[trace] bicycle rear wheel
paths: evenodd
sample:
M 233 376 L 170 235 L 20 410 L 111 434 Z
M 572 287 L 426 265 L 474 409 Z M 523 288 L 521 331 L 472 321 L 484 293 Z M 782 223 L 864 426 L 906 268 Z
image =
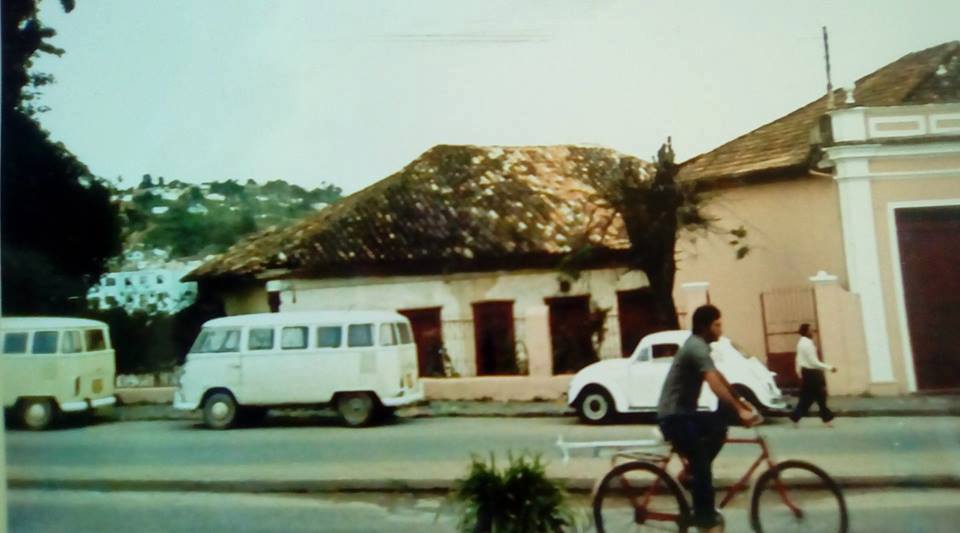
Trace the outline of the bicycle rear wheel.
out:
M 839 487 L 834 480 L 819 467 L 802 461 L 791 460 L 779 463 L 761 475 L 755 486 L 751 503 L 751 523 L 754 531 L 770 533 L 813 532 L 824 533 L 844 533 L 848 531 L 849 521 L 845 500 Z
M 594 490 L 593 511 L 595 526 L 599 533 L 644 532 L 664 531 L 669 532 L 686 532 L 689 515 L 688 504 L 675 480 L 657 465 L 645 462 L 629 462 L 614 467 L 601 479 Z

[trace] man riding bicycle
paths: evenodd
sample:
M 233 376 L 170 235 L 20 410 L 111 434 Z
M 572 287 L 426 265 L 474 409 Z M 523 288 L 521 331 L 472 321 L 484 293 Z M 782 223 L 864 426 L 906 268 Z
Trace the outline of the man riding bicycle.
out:
M 704 380 L 722 403 L 734 409 L 741 423 L 747 428 L 760 422 L 760 417 L 751 407 L 739 399 L 724 376 L 717 370 L 710 356 L 710 344 L 722 336 L 722 323 L 720 310 L 710 304 L 697 308 L 693 315 L 692 334 L 675 356 L 662 390 L 658 405 L 658 423 L 663 436 L 687 462 L 690 470 L 694 512 L 692 525 L 711 532 L 722 531 L 723 518 L 716 509 L 712 475 L 712 462 L 723 446 L 727 431 L 726 416 L 721 412 L 700 412 L 696 408 Z

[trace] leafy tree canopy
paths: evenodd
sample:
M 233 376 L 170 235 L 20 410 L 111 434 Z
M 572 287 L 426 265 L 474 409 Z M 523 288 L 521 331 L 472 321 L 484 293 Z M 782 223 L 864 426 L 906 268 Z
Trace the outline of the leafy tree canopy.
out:
M 39 53 L 60 55 L 64 52 L 47 41 L 56 34 L 38 20 L 36 0 L 3 0 L 2 4 L 2 129 L 0 133 L 2 144 L 0 195 L 0 239 L 2 243 L 3 313 L 57 312 L 66 313 L 82 308 L 87 286 L 102 273 L 106 260 L 120 250 L 120 222 L 116 208 L 111 204 L 107 185 L 98 178 L 61 143 L 54 142 L 35 118 L 46 109 L 38 104 L 39 89 L 54 81 L 51 75 L 31 72 L 33 58 Z M 69 12 L 74 8 L 73 0 L 61 0 L 62 7 Z

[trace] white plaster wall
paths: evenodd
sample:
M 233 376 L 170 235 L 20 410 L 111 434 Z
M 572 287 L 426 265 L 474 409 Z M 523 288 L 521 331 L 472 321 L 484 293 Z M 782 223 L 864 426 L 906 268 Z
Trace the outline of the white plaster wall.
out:
M 560 273 L 553 271 L 520 271 L 474 274 L 458 274 L 443 276 L 425 276 L 315 280 L 291 280 L 290 289 L 281 292 L 281 311 L 329 309 L 383 309 L 390 310 L 441 307 L 445 344 L 457 372 L 465 376 L 475 376 L 475 350 L 473 342 L 472 303 L 496 300 L 513 300 L 517 341 L 523 340 L 523 320 L 529 307 L 542 306 L 547 297 L 590 295 L 593 306 L 608 309 L 607 331 L 600 352 L 601 357 L 620 357 L 619 329 L 617 325 L 617 291 L 641 288 L 648 285 L 646 276 L 641 272 L 618 269 L 600 269 L 583 272 L 566 293 L 560 292 Z

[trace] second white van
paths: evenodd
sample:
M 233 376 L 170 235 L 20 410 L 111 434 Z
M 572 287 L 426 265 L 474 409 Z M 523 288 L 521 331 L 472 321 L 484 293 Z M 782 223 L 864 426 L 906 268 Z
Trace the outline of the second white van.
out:
M 358 311 L 352 310 L 253 314 L 220 318 L 205 322 L 178 376 L 178 385 L 174 407 L 183 410 L 202 409 L 204 424 L 210 428 L 225 429 L 234 426 L 242 415 L 262 415 L 267 408 L 305 406 L 333 406 L 347 425 L 362 426 L 372 423 L 379 413 L 423 400 L 424 395 L 417 371 L 417 353 L 409 321 L 400 314 L 384 311 Z

